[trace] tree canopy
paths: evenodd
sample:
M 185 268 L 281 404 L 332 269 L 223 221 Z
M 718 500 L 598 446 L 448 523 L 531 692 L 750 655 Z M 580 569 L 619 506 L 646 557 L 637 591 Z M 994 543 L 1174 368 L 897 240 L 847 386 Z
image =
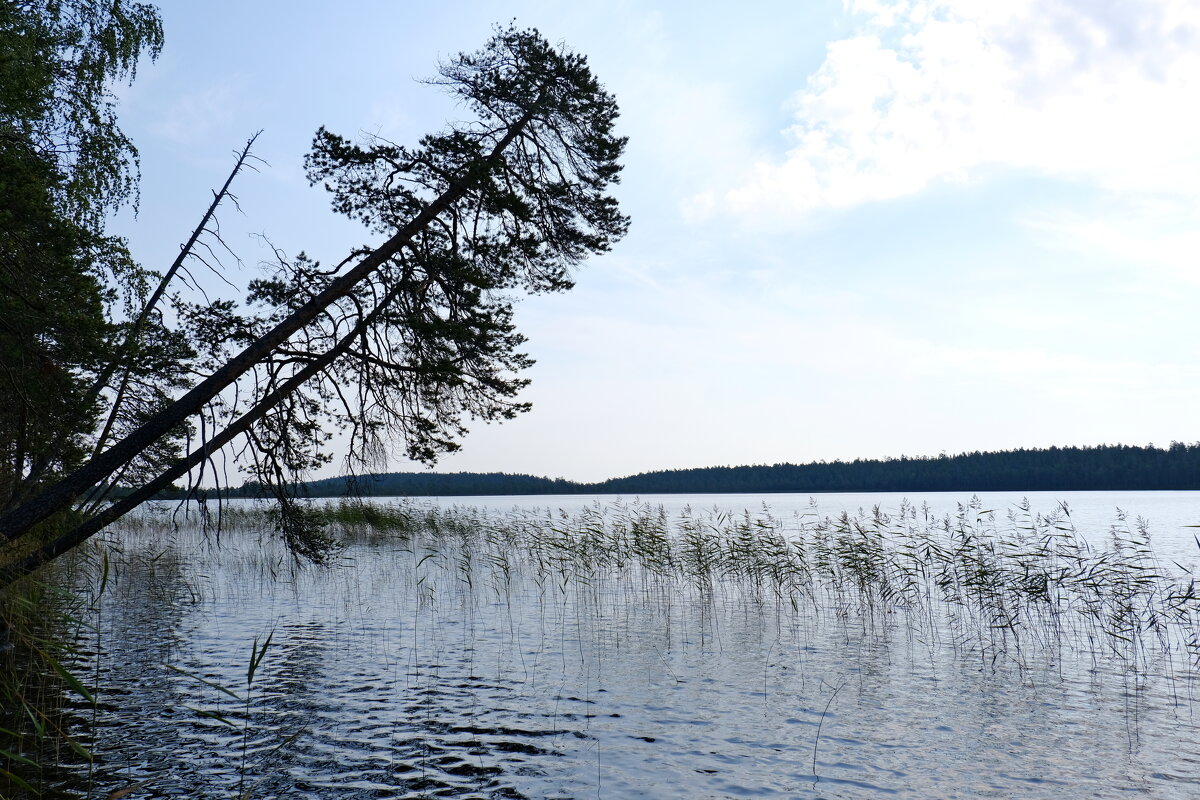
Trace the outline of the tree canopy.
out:
M 197 356 L 187 364 L 199 377 L 72 471 L 0 516 L 0 532 L 10 543 L 0 558 L 9 576 L 27 572 L 73 546 L 210 458 L 219 449 L 233 444 L 254 480 L 270 488 L 279 504 L 279 531 L 299 554 L 320 560 L 330 545 L 290 494 L 297 477 L 328 460 L 331 432 L 345 430 L 350 464 L 378 464 L 395 443 L 409 457 L 429 463 L 457 447 L 468 419 L 505 420 L 529 408 L 517 398 L 529 359 L 520 349 L 524 339 L 513 324 L 513 302 L 518 293 L 560 291 L 571 287 L 571 272 L 589 256 L 608 250 L 629 226 L 607 189 L 618 180 L 625 140 L 614 133 L 617 105 L 592 74 L 585 57 L 547 42 L 535 29 L 500 28 L 481 50 L 459 54 L 442 65 L 435 83 L 458 98 L 473 117 L 426 136 L 409 148 L 373 136 L 356 142 L 321 128 L 305 161 L 309 179 L 332 192 L 333 208 L 386 238 L 382 244 L 362 246 L 331 266 L 304 255 L 279 261 L 247 286 L 244 301 L 189 299 L 182 291 L 170 294 L 180 325 Z M 128 493 L 64 532 L 28 547 L 29 535 L 44 520 L 119 477 Z M 194 429 L 191 449 L 176 458 L 155 460 L 158 470 L 130 470 L 131 463 Z
M 149 5 L 122 2 L 94 3 L 36 0 L 0 5 L 0 409 L 0 509 L 18 504 L 47 479 L 80 465 L 96 443 L 108 373 L 121 372 L 133 382 L 112 421 L 130 425 L 163 402 L 187 348 L 157 325 L 146 325 L 138 347 L 118 348 L 127 330 L 127 313 L 142 301 L 152 275 L 134 263 L 123 240 L 105 234 L 106 215 L 124 204 L 136 202 L 137 151 L 117 123 L 111 82 L 134 77 L 140 55 L 157 56 L 163 41 L 157 12 Z M 166 441 L 147 452 L 163 453 Z
M 153 5 L 117 0 L 86 2 L 80 0 L 19 0 L 0 5 L 0 39 L 5 44 L 0 53 L 0 136 L 5 146 L 20 149 L 47 165 L 54 175 L 48 188 L 60 213 L 94 231 L 102 230 L 107 214 L 135 197 L 138 177 L 137 149 L 117 124 L 115 99 L 109 87 L 114 80 L 134 80 L 141 56 L 157 57 L 164 43 L 160 17 Z
M 963 453 L 950 455 L 788 464 L 724 466 L 655 471 L 590 483 L 522 474 L 409 472 L 373 473 L 307 481 L 296 487 L 299 494 L 310 497 L 601 494 L 647 495 L 652 494 L 887 492 L 1080 491 L 1163 490 L 1200 490 L 1200 443 L 1172 442 L 1169 447 L 1109 445 Z M 265 493 L 260 484 L 249 482 L 228 493 L 236 497 L 262 497 Z

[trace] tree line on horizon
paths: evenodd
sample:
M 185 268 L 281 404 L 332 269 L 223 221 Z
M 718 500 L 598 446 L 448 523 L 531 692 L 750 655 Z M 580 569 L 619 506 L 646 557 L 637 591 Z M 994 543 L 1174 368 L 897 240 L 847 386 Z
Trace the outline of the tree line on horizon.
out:
M 474 496 L 552 494 L 786 493 L 942 491 L 1068 491 L 1101 490 L 1200 490 L 1200 443 L 1172 442 L 1168 447 L 1117 445 L 1020 449 L 946 455 L 767 465 L 722 466 L 654 471 L 592 483 L 508 473 L 472 473 L 394 472 L 329 478 L 297 484 L 298 494 L 313 497 L 380 496 Z M 227 496 L 252 497 L 265 495 L 263 488 L 250 481 Z

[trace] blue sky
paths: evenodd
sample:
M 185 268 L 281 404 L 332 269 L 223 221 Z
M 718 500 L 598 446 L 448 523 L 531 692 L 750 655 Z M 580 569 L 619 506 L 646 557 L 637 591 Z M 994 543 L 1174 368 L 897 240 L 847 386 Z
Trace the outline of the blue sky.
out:
M 522 472 L 589 480 L 659 468 L 883 456 L 1036 446 L 1200 440 L 1200 269 L 1200 10 L 1194 2 L 1102 2 L 1095 0 L 686 4 L 626 1 L 611 3 L 160 3 L 168 41 L 161 58 L 120 91 L 122 123 L 142 151 L 141 213 L 115 223 L 147 265 L 168 264 L 230 165 L 230 152 L 262 128 L 258 153 L 270 164 L 235 187 L 245 214 L 225 213 L 222 229 L 245 263 L 234 275 L 244 281 L 269 254 L 255 233 L 265 233 L 277 247 L 332 262 L 371 236 L 329 211 L 326 196 L 303 180 L 301 160 L 318 125 L 350 136 L 365 130 L 407 143 L 462 112 L 417 79 L 433 75 L 438 59 L 482 45 L 493 23 L 513 20 L 583 53 L 622 107 L 621 130 L 630 140 L 619 198 L 634 221 L 626 241 L 579 272 L 572 292 L 523 301 L 517 322 L 530 339 L 533 412 L 505 425 L 480 425 L 438 469 Z

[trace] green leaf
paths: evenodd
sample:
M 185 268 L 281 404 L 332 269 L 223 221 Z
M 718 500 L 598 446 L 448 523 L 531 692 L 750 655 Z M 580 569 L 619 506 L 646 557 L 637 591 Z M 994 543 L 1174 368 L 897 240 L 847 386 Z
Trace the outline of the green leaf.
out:
M 170 664 L 164 664 L 165 667 L 186 677 L 206 685 L 223 693 L 240 702 L 244 700 L 233 691 L 219 684 Z
M 93 755 L 89 750 L 70 737 L 66 737 L 66 742 L 73 751 L 89 762 L 93 761 Z
M 72 674 L 55 659 L 47 653 L 42 653 L 45 657 L 57 674 L 66 682 L 68 686 L 83 698 L 87 702 L 91 704 L 96 704 L 96 697 L 85 687 L 83 683 Z
M 272 630 L 259 648 L 257 636 L 252 646 L 252 656 L 248 666 L 247 677 L 247 685 L 248 687 L 253 683 L 254 677 L 272 642 L 274 631 Z
M 39 766 L 35 762 L 28 758 L 4 749 L 0 749 L 0 757 L 32 766 L 36 767 Z
M 238 726 L 227 718 L 219 713 L 193 707 L 187 706 L 188 709 L 203 717 L 215 720 L 232 728 L 237 728 Z
M 37 796 L 36 790 L 27 782 L 11 772 L 0 767 L 0 776 L 14 784 L 22 788 L 33 796 Z

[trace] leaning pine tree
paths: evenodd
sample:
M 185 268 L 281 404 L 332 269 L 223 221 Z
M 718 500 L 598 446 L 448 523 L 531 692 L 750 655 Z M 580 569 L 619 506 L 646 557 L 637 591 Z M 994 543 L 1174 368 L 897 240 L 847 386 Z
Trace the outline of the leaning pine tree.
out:
M 516 397 L 527 381 L 518 375 L 529 363 L 511 319 L 514 291 L 545 292 L 570 289 L 572 267 L 610 248 L 629 226 L 607 188 L 618 180 L 624 139 L 613 134 L 618 106 L 592 74 L 584 57 L 551 45 L 536 30 L 500 29 L 484 48 L 443 63 L 438 82 L 473 113 L 474 119 L 424 137 L 413 149 L 377 139 L 356 144 L 321 128 L 306 162 L 309 179 L 332 191 L 334 208 L 388 238 L 380 245 L 360 248 L 333 268 L 300 256 L 250 284 L 245 302 L 175 303 L 195 351 L 195 364 L 219 364 L 168 405 L 0 518 L 0 585 L 20 577 L 73 547 L 206 462 L 222 448 L 235 447 L 254 478 L 277 498 L 277 528 L 297 555 L 320 561 L 332 544 L 289 491 L 298 475 L 329 460 L 325 448 L 333 430 L 343 429 L 351 460 L 371 464 L 393 443 L 400 442 L 409 457 L 428 463 L 456 448 L 468 418 L 505 420 L 529 408 Z M 153 474 L 129 469 L 144 452 L 194 430 L 196 445 Z M 45 534 L 45 520 L 69 508 L 88 510 L 76 523 Z M 123 482 L 121 499 L 96 503 L 94 497 Z

